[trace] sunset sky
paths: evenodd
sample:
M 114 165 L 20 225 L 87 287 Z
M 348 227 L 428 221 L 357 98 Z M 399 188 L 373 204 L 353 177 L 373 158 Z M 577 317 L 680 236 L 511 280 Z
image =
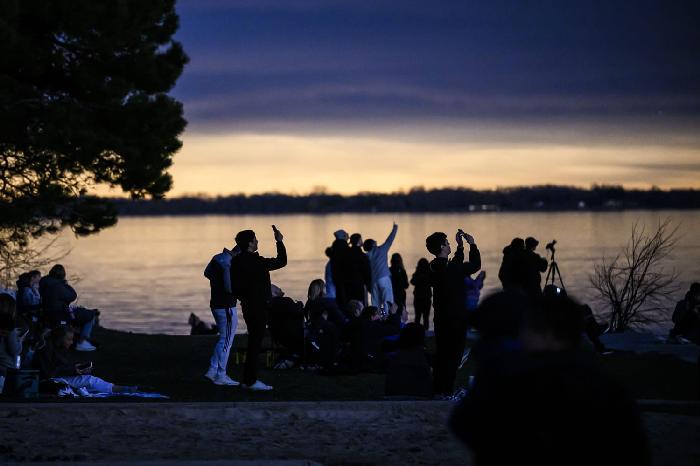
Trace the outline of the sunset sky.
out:
M 179 0 L 181 28 L 177 35 L 191 59 L 172 94 L 184 103 L 188 127 L 171 170 L 175 183 L 171 196 L 189 193 L 221 194 L 272 191 L 305 193 L 324 185 L 330 192 L 391 191 L 413 187 L 466 186 L 478 188 L 549 183 L 589 186 L 593 183 L 613 183 L 633 187 L 700 187 L 700 3 L 696 1 L 513 1 L 259 0 Z

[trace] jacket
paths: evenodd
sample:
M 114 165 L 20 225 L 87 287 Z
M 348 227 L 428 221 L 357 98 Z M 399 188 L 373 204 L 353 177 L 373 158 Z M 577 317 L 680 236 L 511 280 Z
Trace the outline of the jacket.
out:
M 210 287 L 210 309 L 225 309 L 235 307 L 236 301 L 233 291 L 231 276 L 231 266 L 232 256 L 230 250 L 224 249 L 222 252 L 212 257 L 204 272 L 204 276 L 209 279 Z
M 67 321 L 71 320 L 71 315 L 69 309 L 69 304 L 77 298 L 77 293 L 65 280 L 61 280 L 50 276 L 44 276 L 40 282 L 40 292 L 43 304 L 44 315 L 51 320 L 56 321 Z
M 244 251 L 231 260 L 231 279 L 233 287 L 234 296 L 241 301 L 243 305 L 256 305 L 265 306 L 271 298 L 271 282 L 269 272 L 284 267 L 287 263 L 286 248 L 282 242 L 276 242 L 277 258 L 265 258 L 256 253 Z

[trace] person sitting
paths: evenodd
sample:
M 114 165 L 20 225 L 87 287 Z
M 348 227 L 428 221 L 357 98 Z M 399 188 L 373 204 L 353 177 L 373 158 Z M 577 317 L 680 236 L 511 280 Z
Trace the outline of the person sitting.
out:
M 272 297 L 269 304 L 269 329 L 272 339 L 286 350 L 274 367 L 278 369 L 285 369 L 293 367 L 300 360 L 304 350 L 304 307 L 303 303 L 284 296 L 284 292 L 278 287 L 272 284 Z
M 40 390 L 46 393 L 55 393 L 56 386 L 65 385 L 75 390 L 84 390 L 88 393 L 130 393 L 138 391 L 137 386 L 124 386 L 112 384 L 98 377 L 91 375 L 93 369 L 92 364 L 86 365 L 70 363 L 68 350 L 73 343 L 74 331 L 68 327 L 56 327 L 51 332 L 45 345 L 36 352 L 32 365 L 40 372 Z
M 191 313 L 188 319 L 188 323 L 191 328 L 190 335 L 215 335 L 219 333 L 217 325 L 204 322 L 198 316 L 193 313 Z
M 313 306 L 310 310 L 309 322 L 310 322 L 308 345 L 308 362 L 318 365 L 327 373 L 335 372 L 338 357 L 341 349 L 340 340 L 340 334 L 336 326 L 332 323 L 328 321 L 328 313 L 322 306 Z
M 398 351 L 388 359 L 387 370 L 385 381 L 385 397 L 432 398 L 432 371 L 428 363 L 425 351 L 425 329 L 418 323 L 408 323 L 401 331 L 398 342 Z
M 0 394 L 2 394 L 8 369 L 19 369 L 18 361 L 22 352 L 22 338 L 15 327 L 15 301 L 10 295 L 4 294 L 0 294 Z
M 308 321 L 311 311 L 315 306 L 326 312 L 328 321 L 334 324 L 336 327 L 341 328 L 347 323 L 347 318 L 339 308 L 336 299 L 326 297 L 325 292 L 325 285 L 322 279 L 314 279 L 309 286 L 307 296 L 307 301 L 304 307 L 305 313 Z
M 48 275 L 42 278 L 39 283 L 40 292 L 42 299 L 44 316 L 47 320 L 51 328 L 60 325 L 68 325 L 81 329 L 75 349 L 79 351 L 93 351 L 97 348 L 88 341 L 96 321 L 96 311 L 80 307 L 71 309 L 70 304 L 77 299 L 77 292 L 67 283 L 65 267 L 57 263 L 51 269 Z
M 385 368 L 386 358 L 386 351 L 390 345 L 385 344 L 385 338 L 393 336 L 399 335 L 401 328 L 401 323 L 402 315 L 398 312 L 398 306 L 393 303 L 388 311 L 372 306 L 364 308 L 360 317 L 364 325 L 364 341 L 363 345 L 366 352 L 366 358 L 369 363 L 368 370 L 382 370 Z
M 41 272 L 34 270 L 30 272 L 22 273 L 17 280 L 17 314 L 22 316 L 27 315 L 31 318 L 32 316 L 37 317 L 41 309 L 41 296 L 39 290 L 39 284 L 41 277 Z
M 680 336 L 700 345 L 700 283 L 694 282 L 690 287 L 684 298 L 676 304 L 672 317 L 672 321 L 674 325 L 669 334 L 667 343 L 680 343 Z

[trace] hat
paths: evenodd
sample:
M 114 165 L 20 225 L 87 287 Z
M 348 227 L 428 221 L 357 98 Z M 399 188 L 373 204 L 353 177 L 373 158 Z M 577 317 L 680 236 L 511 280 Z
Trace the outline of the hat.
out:
M 527 237 L 525 241 L 525 245 L 527 249 L 535 248 L 540 243 L 535 238 L 531 237 Z
M 348 234 L 345 230 L 341 229 L 340 229 L 334 232 L 334 234 L 335 238 L 338 239 L 343 240 L 347 240 L 348 238 Z

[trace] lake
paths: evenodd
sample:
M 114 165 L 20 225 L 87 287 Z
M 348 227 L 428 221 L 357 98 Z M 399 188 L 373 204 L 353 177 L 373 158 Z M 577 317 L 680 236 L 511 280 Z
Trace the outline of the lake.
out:
M 312 279 L 322 278 L 326 259 L 323 251 L 333 240 L 332 232 L 340 228 L 383 242 L 395 221 L 400 227 L 391 252 L 402 254 L 409 278 L 419 258 L 429 256 L 425 248 L 425 237 L 435 231 L 445 231 L 454 246 L 454 233 L 459 226 L 474 236 L 482 254 L 483 269 L 488 273 L 483 295 L 499 288 L 498 272 L 504 247 L 514 237 L 534 236 L 541 242 L 537 252 L 544 256 L 544 244 L 557 238 L 557 258 L 567 290 L 581 301 L 590 302 L 596 313 L 603 313 L 606 309 L 594 301 L 595 296 L 589 285 L 588 277 L 600 257 L 614 255 L 626 244 L 635 221 L 652 228 L 662 219 L 669 218 L 680 224 L 679 241 L 667 266 L 680 272 L 678 300 L 682 297 L 691 281 L 700 281 L 700 211 L 626 211 L 614 212 L 408 214 L 368 214 L 144 217 L 122 217 L 117 226 L 90 237 L 76 238 L 68 232 L 63 233 L 57 244 L 59 248 L 70 249 L 70 253 L 62 260 L 79 294 L 78 303 L 88 307 L 97 307 L 102 311 L 101 324 L 106 327 L 134 332 L 184 334 L 189 332 L 188 317 L 191 311 L 207 321 L 212 321 L 208 307 L 209 295 L 208 283 L 202 273 L 211 256 L 226 247 L 232 248 L 236 231 L 249 228 L 256 230 L 261 255 L 274 255 L 275 249 L 271 225 L 276 224 L 284 234 L 289 260 L 287 267 L 272 273 L 272 280 L 294 299 L 305 300 L 308 284 Z M 239 333 L 245 332 L 245 323 L 239 314 Z M 408 289 L 409 311 L 412 317 L 412 294 Z M 655 330 L 662 333 L 669 326 L 665 324 Z

